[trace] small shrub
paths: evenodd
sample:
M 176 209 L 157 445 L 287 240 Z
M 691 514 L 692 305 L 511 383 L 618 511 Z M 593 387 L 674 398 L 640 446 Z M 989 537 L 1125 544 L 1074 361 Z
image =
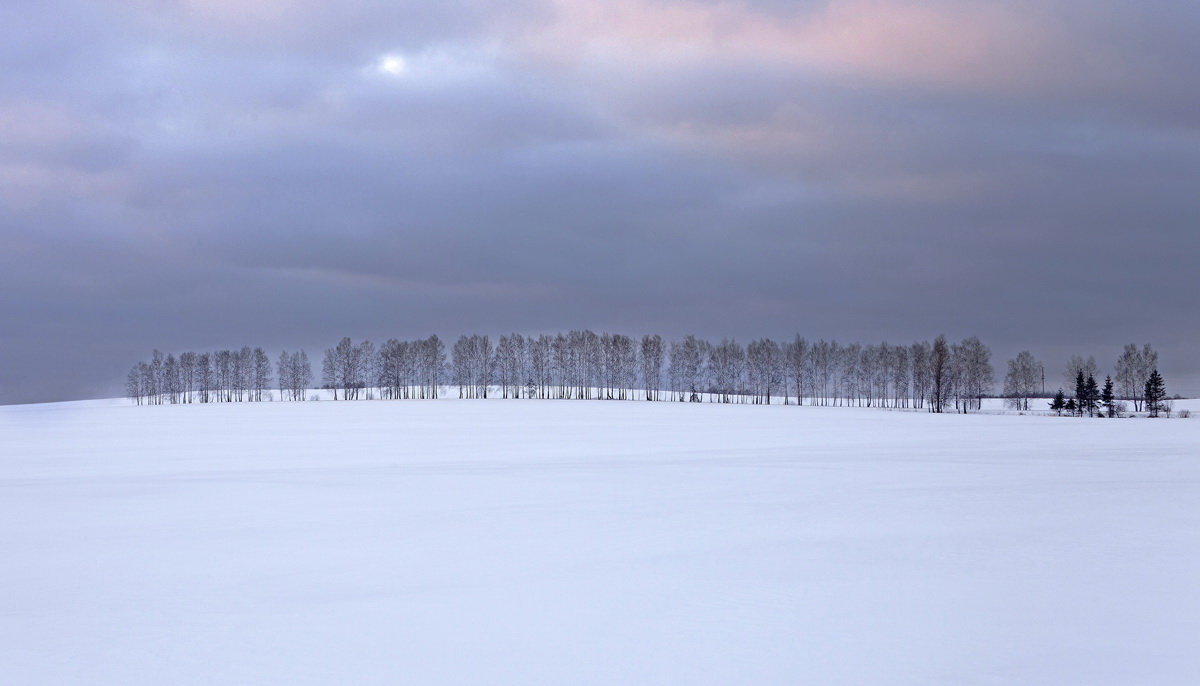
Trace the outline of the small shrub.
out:
M 1190 418 L 1191 414 L 1189 409 L 1181 409 L 1178 413 L 1178 417 L 1184 419 Z

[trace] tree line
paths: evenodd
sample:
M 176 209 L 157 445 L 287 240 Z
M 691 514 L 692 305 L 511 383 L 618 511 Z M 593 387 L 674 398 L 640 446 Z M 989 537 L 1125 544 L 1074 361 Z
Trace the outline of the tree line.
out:
M 211 353 L 184 352 L 177 357 L 173 354 L 163 355 L 158 349 L 153 352 L 150 360 L 138 362 L 127 375 L 126 394 L 138 404 L 192 403 L 260 401 L 268 399 L 271 380 L 271 362 L 262 348 L 243 347 L 239 350 L 222 350 Z
M 934 412 L 978 410 L 995 385 L 991 350 L 974 336 L 952 344 L 945 336 L 904 345 L 843 343 L 833 340 L 810 341 L 798 335 L 790 340 L 756 339 L 745 345 L 732 338 L 710 341 L 691 335 L 671 342 L 658 335 L 633 336 L 578 330 L 537 336 L 472 334 L 460 336 L 449 350 L 437 335 L 415 340 L 389 340 L 380 345 L 344 338 L 323 353 L 320 384 L 337 399 L 436 399 L 444 387 L 455 388 L 459 398 L 548 399 L 598 399 L 761 404 L 803 404 L 920 409 Z M 139 404 L 258 401 L 269 398 L 272 367 L 261 348 L 164 356 L 158 351 L 130 371 L 127 394 Z M 1032 399 L 1044 393 L 1044 367 L 1026 350 L 1009 362 L 1003 390 L 1011 408 L 1030 411 Z M 1117 364 L 1118 391 L 1142 407 L 1147 366 L 1157 366 L 1157 356 L 1147 344 L 1142 350 L 1130 345 Z M 282 400 L 303 401 L 314 377 L 306 352 L 284 352 L 273 367 Z M 1096 364 L 1075 357 L 1068 371 Z
M 978 409 L 994 383 L 989 350 L 975 337 L 952 345 L 944 338 L 908 345 L 841 343 L 823 340 L 812 343 L 798 336 L 787 342 L 759 338 L 745 346 L 729 338 L 716 343 L 690 336 L 669 343 L 657 334 L 639 338 L 584 330 L 535 336 L 505 335 L 495 340 L 482 334 L 462 335 L 451 348 L 448 364 L 443 346 L 437 338 L 408 342 L 391 340 L 379 347 L 346 338 L 325 353 L 323 387 L 332 391 L 335 398 L 352 399 L 378 396 L 384 398 L 435 397 L 443 374 L 460 398 L 597 399 L 766 404 L 774 403 L 929 408 L 933 411 Z

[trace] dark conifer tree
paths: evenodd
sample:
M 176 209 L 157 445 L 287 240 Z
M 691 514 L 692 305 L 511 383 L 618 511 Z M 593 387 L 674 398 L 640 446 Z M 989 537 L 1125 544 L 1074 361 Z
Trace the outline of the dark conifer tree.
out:
M 1067 400 L 1063 408 L 1072 415 L 1076 414 L 1077 408 L 1078 406 L 1075 399 L 1073 398 Z
M 1157 369 L 1154 369 L 1151 374 L 1145 385 L 1144 392 L 1146 409 L 1150 412 L 1150 417 L 1158 417 L 1161 410 L 1167 397 L 1165 387 L 1165 381 Z
M 1107 417 L 1112 418 L 1116 416 L 1116 401 L 1114 387 L 1114 383 L 1111 376 L 1106 376 L 1106 381 L 1100 395 L 1100 400 L 1104 409 L 1104 412 Z
M 1061 415 L 1063 411 L 1067 406 L 1065 395 L 1063 390 L 1060 388 L 1057 392 L 1053 400 L 1050 404 L 1050 409 L 1054 411 L 1059 415 Z
M 1085 396 L 1084 401 L 1086 407 L 1081 407 L 1081 414 L 1083 409 L 1086 409 L 1088 416 L 1091 417 L 1095 416 L 1097 410 L 1100 397 L 1100 392 L 1096 381 L 1093 375 L 1089 374 L 1085 384 Z

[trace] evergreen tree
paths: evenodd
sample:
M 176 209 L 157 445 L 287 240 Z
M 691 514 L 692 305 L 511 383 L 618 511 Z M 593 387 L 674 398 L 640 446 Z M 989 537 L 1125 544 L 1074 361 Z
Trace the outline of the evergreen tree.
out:
M 1050 409 L 1056 412 L 1056 414 L 1061 415 L 1067 404 L 1064 392 L 1060 387 L 1050 405 Z
M 1099 388 L 1094 376 L 1089 374 L 1085 383 L 1085 389 L 1084 406 L 1081 406 L 1081 415 L 1085 408 L 1089 417 L 1095 416 L 1098 406 L 1100 395 Z
M 1075 398 L 1067 399 L 1064 409 L 1068 412 L 1073 415 L 1077 412 L 1077 404 Z
M 1144 392 L 1146 409 L 1150 412 L 1150 417 L 1158 417 L 1160 412 L 1167 397 L 1165 387 L 1165 383 L 1163 378 L 1156 368 L 1151 374 L 1145 385 Z
M 1106 376 L 1106 381 L 1101 392 L 1100 399 L 1104 409 L 1105 415 L 1110 418 L 1116 417 L 1116 402 L 1113 379 L 1109 376 Z

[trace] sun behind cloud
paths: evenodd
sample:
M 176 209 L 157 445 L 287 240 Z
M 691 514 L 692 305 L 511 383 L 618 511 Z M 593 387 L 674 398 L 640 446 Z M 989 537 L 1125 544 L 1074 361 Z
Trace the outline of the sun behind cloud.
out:
M 407 69 L 407 61 L 401 56 L 395 53 L 382 55 L 377 61 L 375 67 L 378 72 L 384 74 L 392 76 L 399 76 Z

